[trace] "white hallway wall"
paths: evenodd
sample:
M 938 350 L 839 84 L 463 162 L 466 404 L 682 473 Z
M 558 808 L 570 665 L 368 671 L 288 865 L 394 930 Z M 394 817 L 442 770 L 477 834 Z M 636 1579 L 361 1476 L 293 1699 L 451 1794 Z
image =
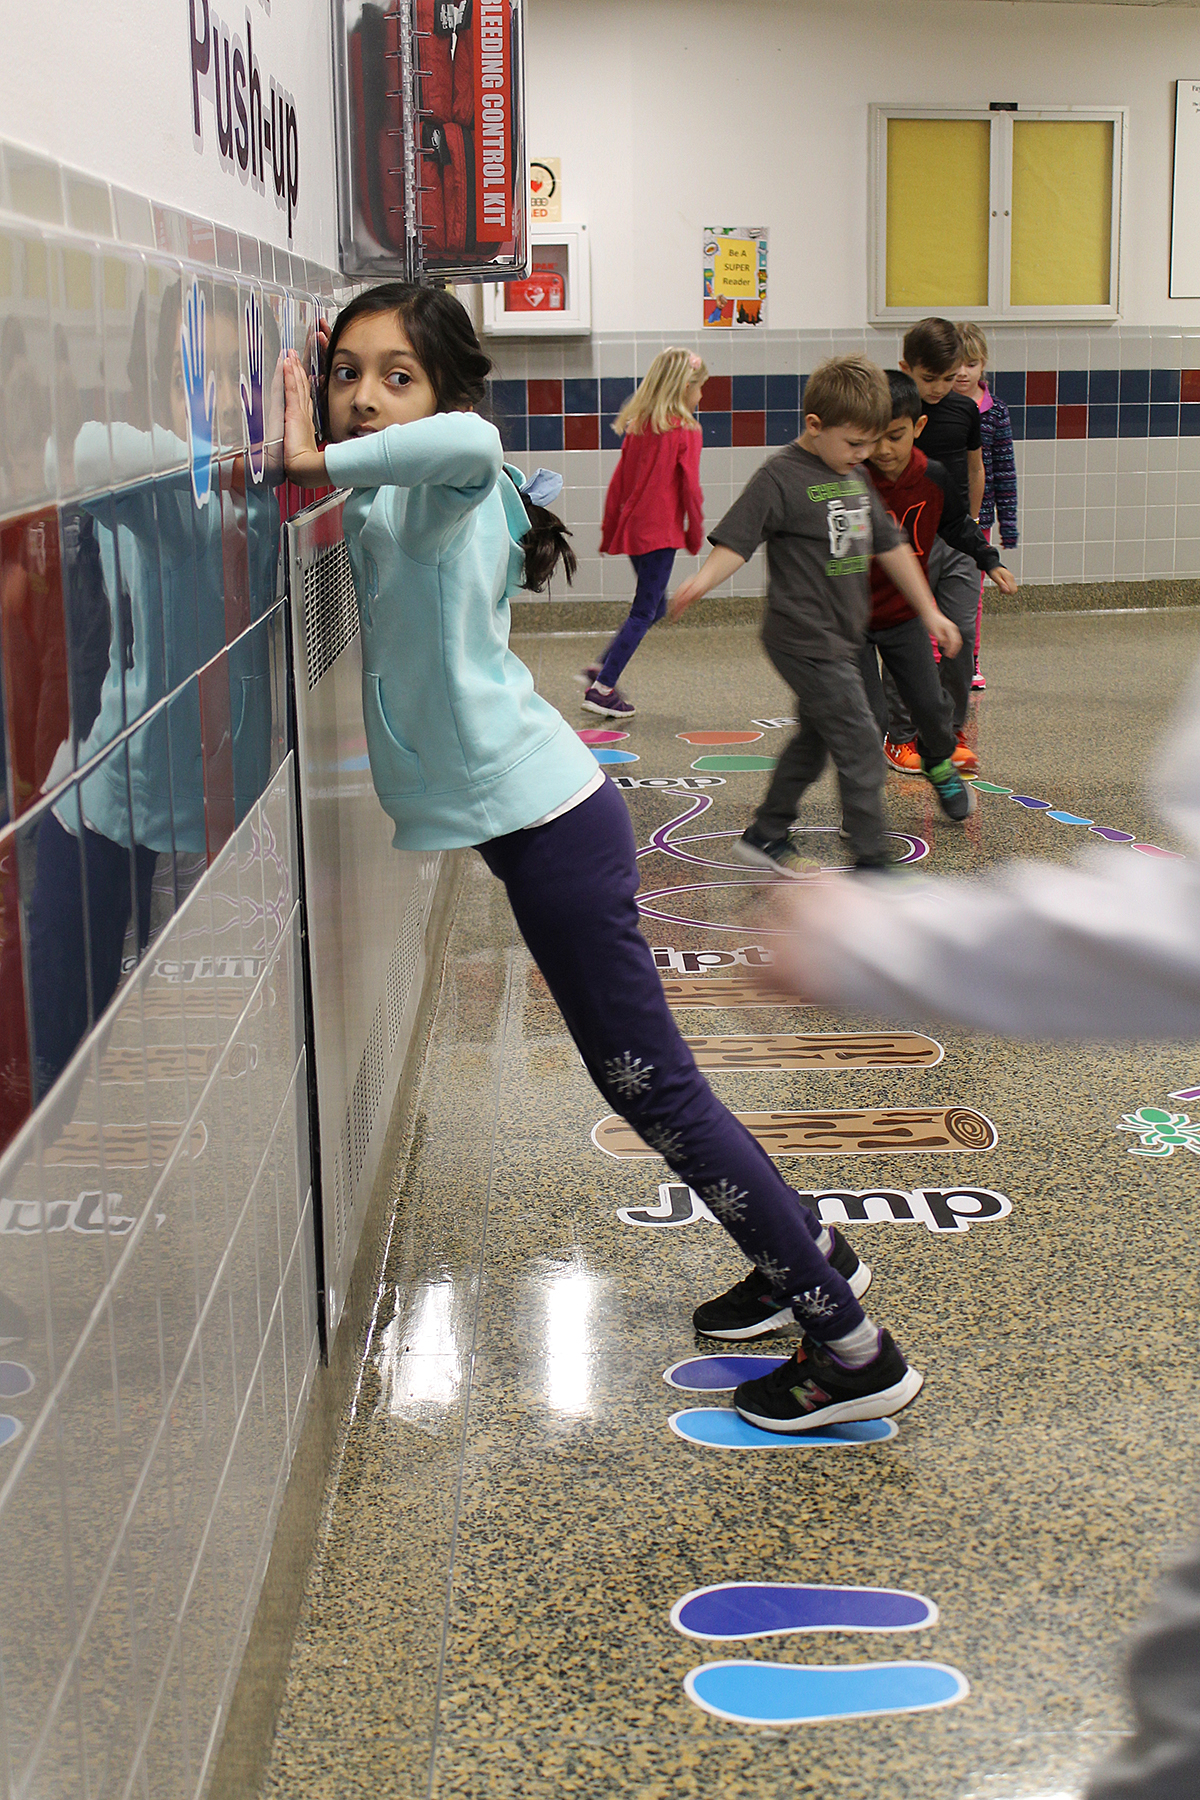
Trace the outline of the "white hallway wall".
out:
M 765 224 L 771 231 L 770 325 L 774 329 L 843 329 L 864 324 L 867 304 L 867 107 L 876 101 L 933 104 L 1122 104 L 1130 108 L 1123 272 L 1123 323 L 1183 329 L 1200 325 L 1200 302 L 1167 299 L 1175 79 L 1200 76 L 1200 13 L 1189 7 L 1010 4 L 992 0 L 655 0 L 531 0 L 529 32 L 529 149 L 563 159 L 564 218 L 588 223 L 591 243 L 593 324 L 596 332 L 676 332 L 697 329 L 701 229 L 707 224 Z

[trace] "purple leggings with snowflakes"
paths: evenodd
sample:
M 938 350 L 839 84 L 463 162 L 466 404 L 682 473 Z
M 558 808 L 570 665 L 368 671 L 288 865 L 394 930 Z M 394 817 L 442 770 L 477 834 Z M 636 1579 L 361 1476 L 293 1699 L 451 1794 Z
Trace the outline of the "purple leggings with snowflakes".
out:
M 607 1100 L 696 1192 L 814 1337 L 824 1340 L 845 1335 L 863 1321 L 863 1313 L 845 1281 L 829 1266 L 818 1245 L 820 1222 L 781 1176 L 771 1158 L 716 1097 L 693 1060 L 664 997 L 661 980 L 640 927 L 635 897 L 639 881 L 631 821 L 620 792 L 608 782 L 589 799 L 548 824 L 512 833 L 478 846 L 489 868 L 504 884 L 523 938 L 544 977 L 593 1080 Z

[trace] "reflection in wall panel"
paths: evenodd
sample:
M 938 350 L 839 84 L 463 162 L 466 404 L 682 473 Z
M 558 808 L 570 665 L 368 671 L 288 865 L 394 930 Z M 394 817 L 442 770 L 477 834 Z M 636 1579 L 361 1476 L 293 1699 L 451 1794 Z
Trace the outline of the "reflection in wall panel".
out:
M 392 849 L 392 824 L 378 804 L 368 766 L 361 700 L 362 668 L 357 608 L 341 526 L 342 499 L 336 496 L 289 525 L 289 555 L 303 846 L 320 1145 L 322 1226 L 328 1330 L 336 1329 L 413 1027 L 425 974 L 425 933 L 439 876 L 440 856 L 404 854 Z

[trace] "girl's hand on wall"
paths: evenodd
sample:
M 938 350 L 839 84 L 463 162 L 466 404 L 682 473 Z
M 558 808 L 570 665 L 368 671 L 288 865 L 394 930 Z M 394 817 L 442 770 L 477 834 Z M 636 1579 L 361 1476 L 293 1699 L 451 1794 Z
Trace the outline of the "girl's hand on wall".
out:
M 301 486 L 324 486 L 327 482 L 324 455 L 317 447 L 311 395 L 307 373 L 295 350 L 287 353 L 284 369 L 285 405 L 284 441 L 284 464 L 289 479 Z

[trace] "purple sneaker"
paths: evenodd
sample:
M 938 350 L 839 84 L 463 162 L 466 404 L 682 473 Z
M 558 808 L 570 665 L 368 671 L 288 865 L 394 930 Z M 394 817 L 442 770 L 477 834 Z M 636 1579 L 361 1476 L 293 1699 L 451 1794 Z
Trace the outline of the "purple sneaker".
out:
M 589 665 L 573 677 L 578 683 L 586 688 L 591 687 L 597 681 L 603 665 Z
M 632 717 L 637 709 L 615 687 L 606 695 L 594 682 L 586 691 L 582 703 L 583 708 L 605 717 L 614 718 L 623 718 Z

